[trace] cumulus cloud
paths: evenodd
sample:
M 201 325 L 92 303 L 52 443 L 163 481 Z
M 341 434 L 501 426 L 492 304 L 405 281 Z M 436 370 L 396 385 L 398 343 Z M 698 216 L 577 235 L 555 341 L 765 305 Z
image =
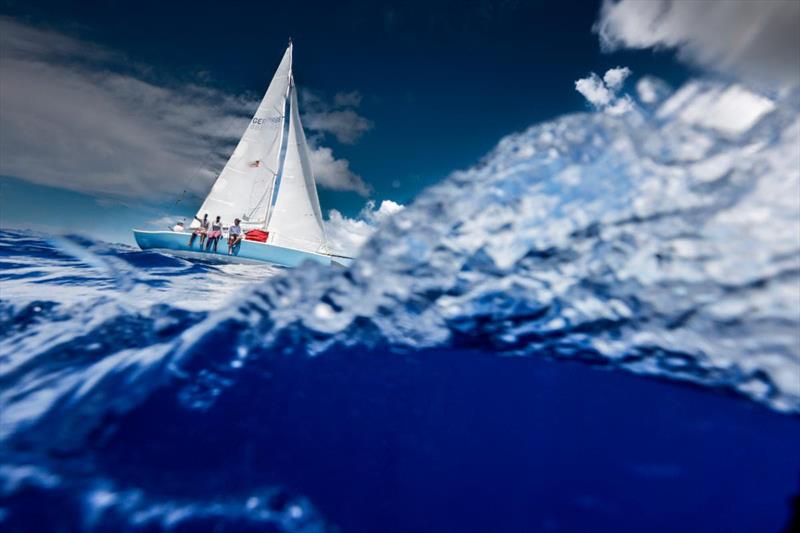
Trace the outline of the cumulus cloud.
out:
M 369 196 L 370 189 L 361 177 L 350 169 L 348 160 L 335 158 L 331 149 L 326 147 L 316 146 L 312 144 L 309 151 L 309 156 L 316 180 L 319 185 L 333 190 L 352 191 L 364 196 Z
M 776 109 L 776 103 L 737 84 L 725 86 L 705 87 L 699 82 L 690 82 L 685 85 L 659 107 L 656 116 L 662 120 L 677 118 L 682 122 L 713 130 L 723 138 L 735 138 L 747 132 L 764 117 Z
M 155 83 L 145 69 L 132 64 L 118 53 L 56 32 L 35 28 L 6 17 L 0 17 L 0 131 L 0 174 L 17 177 L 31 182 L 98 195 L 156 200 L 173 199 L 183 191 L 199 196 L 204 195 L 229 156 L 257 106 L 259 96 L 238 96 L 192 83 Z M 322 185 L 332 184 L 338 189 L 364 190 L 363 180 L 338 181 L 329 177 Z M 326 156 L 328 167 L 348 168 L 349 162 L 337 160 L 329 152 Z
M 620 89 L 625 81 L 631 73 L 631 70 L 627 67 L 617 67 L 608 70 L 604 75 L 603 80 L 605 84 L 610 90 L 615 91 Z
M 314 131 L 333 134 L 338 141 L 345 144 L 355 144 L 365 132 L 372 128 L 372 123 L 351 109 L 335 110 L 321 112 L 311 112 L 304 115 L 304 123 L 309 129 Z
M 575 89 L 586 98 L 588 102 L 597 109 L 612 115 L 621 115 L 635 108 L 632 100 L 628 94 L 618 95 L 627 77 L 632 73 L 628 67 L 616 67 L 606 71 L 602 79 L 592 71 L 588 77 L 580 79 L 575 82 Z
M 350 218 L 343 216 L 338 210 L 331 210 L 328 218 L 325 222 L 326 232 L 330 246 L 334 251 L 348 255 L 355 256 L 360 248 L 369 238 L 376 229 L 388 218 L 403 209 L 404 206 L 390 200 L 383 200 L 377 208 L 375 201 L 369 201 L 356 218 Z
M 344 144 L 354 144 L 368 131 L 374 127 L 374 123 L 358 113 L 355 109 L 361 104 L 362 96 L 358 91 L 346 93 L 338 93 L 334 96 L 333 103 L 328 102 L 321 94 L 308 90 L 303 90 L 302 97 L 304 106 L 303 119 L 304 124 L 307 128 L 323 135 L 331 134 L 340 142 Z
M 616 115 L 614 116 L 622 115 L 634 109 L 634 105 L 632 100 L 629 95 L 624 95 L 621 97 L 617 98 L 609 105 L 603 110 L 610 115 Z
M 639 101 L 650 106 L 657 104 L 664 100 L 672 91 L 668 84 L 661 79 L 651 76 L 644 76 L 637 81 L 636 89 Z
M 629 0 L 614 1 L 604 0 L 594 30 L 599 36 L 602 45 L 606 50 L 660 48 L 675 49 L 681 59 L 705 68 L 737 76 L 759 85 L 797 86 L 800 81 L 800 2 L 793 0 L 741 0 L 728 2 L 700 0 L 655 0 L 651 1 Z
M 590 103 L 596 107 L 603 107 L 608 105 L 611 101 L 613 97 L 613 93 L 608 89 L 604 83 L 595 73 L 591 73 L 589 77 L 577 80 L 575 83 L 576 90 L 584 96 Z

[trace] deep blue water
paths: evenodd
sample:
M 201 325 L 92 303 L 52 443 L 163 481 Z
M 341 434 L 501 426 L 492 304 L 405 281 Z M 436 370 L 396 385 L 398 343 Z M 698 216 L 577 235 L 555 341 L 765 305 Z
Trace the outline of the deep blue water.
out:
M 508 138 L 475 169 L 455 174 L 381 226 L 349 270 L 309 266 L 293 270 L 186 260 L 85 239 L 0 230 L 0 527 L 5 531 L 340 531 L 344 532 L 685 531 L 788 531 L 800 483 L 800 238 L 794 230 L 800 222 L 800 166 L 798 109 L 781 100 L 766 117 L 736 135 L 669 114 L 669 101 L 657 110 L 641 109 L 627 117 L 576 114 Z M 682 103 L 727 88 L 699 82 Z
M 671 385 L 571 363 L 494 357 L 491 353 L 461 352 L 397 355 L 378 353 L 339 353 L 316 359 L 286 358 L 269 362 L 267 376 L 248 377 L 208 411 L 189 413 L 178 403 L 175 389 L 155 394 L 132 412 L 105 422 L 115 433 L 93 435 L 79 452 L 65 451 L 46 460 L 68 480 L 55 490 L 20 489 L 4 504 L 11 507 L 11 525 L 46 530 L 58 523 L 67 530 L 80 529 L 85 517 L 86 462 L 91 457 L 90 477 L 97 471 L 119 491 L 137 489 L 154 503 L 191 502 L 203 508 L 211 501 L 232 500 L 239 510 L 212 516 L 189 516 L 176 530 L 213 530 L 218 523 L 230 530 L 258 529 L 264 525 L 242 513 L 248 499 L 267 487 L 280 489 L 265 503 L 280 512 L 302 495 L 316 513 L 309 530 L 335 525 L 343 531 L 780 531 L 789 522 L 790 496 L 798 491 L 800 422 L 739 400 L 688 387 Z M 100 522 L 105 529 L 155 530 L 154 524 L 136 525 L 134 514 L 111 506 Z

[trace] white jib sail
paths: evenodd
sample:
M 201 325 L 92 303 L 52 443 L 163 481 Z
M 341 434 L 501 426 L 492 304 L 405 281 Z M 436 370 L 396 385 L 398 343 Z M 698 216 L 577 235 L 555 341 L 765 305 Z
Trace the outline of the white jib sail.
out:
M 265 226 L 274 183 L 278 171 L 284 122 L 285 105 L 291 75 L 292 47 L 290 43 L 260 105 L 236 148 L 197 213 L 200 218 L 206 213 L 212 221 L 219 215 L 225 225 L 233 224 L 234 218 L 240 218 L 245 226 Z M 199 224 L 195 219 L 192 224 L 195 228 Z
M 296 90 L 292 81 L 290 85 L 290 107 L 289 128 L 284 162 L 276 199 L 270 217 L 268 228 L 271 244 L 312 252 L 327 252 L 326 236 L 315 182 L 308 156 L 308 149 L 298 110 Z

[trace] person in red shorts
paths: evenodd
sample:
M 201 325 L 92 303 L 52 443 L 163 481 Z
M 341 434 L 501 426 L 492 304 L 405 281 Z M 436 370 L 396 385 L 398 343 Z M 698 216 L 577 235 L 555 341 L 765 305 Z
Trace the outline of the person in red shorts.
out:
M 205 241 L 209 226 L 208 214 L 205 214 L 202 220 L 196 216 L 194 218 L 200 222 L 200 226 L 194 229 L 190 238 L 189 243 L 189 247 L 191 248 L 197 235 L 200 235 L 200 249 L 202 250 Z

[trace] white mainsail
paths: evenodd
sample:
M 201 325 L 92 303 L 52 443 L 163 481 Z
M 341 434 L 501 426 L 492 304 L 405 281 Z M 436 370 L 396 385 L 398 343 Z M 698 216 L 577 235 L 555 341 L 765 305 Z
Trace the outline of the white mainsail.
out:
M 289 129 L 283 166 L 274 207 L 271 212 L 268 227 L 270 235 L 269 243 L 281 246 L 312 252 L 327 252 L 326 238 L 315 181 L 308 156 L 308 149 L 298 110 L 296 89 L 292 80 L 289 87 L 290 97 L 290 106 Z
M 278 172 L 284 126 L 285 105 L 291 76 L 292 47 L 290 43 L 268 88 L 263 99 L 242 138 L 197 213 L 198 218 L 207 213 L 212 220 L 219 215 L 225 225 L 232 224 L 235 218 L 239 218 L 248 226 L 265 226 L 274 183 Z M 191 225 L 196 227 L 199 223 L 195 220 Z

